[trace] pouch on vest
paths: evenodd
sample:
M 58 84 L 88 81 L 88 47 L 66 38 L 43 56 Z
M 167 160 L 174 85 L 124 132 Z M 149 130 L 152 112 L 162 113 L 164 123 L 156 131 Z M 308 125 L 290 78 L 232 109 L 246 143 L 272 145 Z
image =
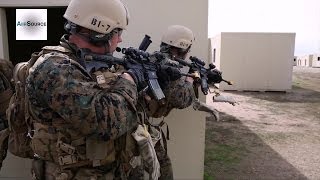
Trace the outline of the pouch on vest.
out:
M 161 136 L 160 132 L 155 129 L 154 129 L 150 132 L 151 134 L 148 133 L 146 126 L 138 125 L 137 129 L 132 135 L 137 142 L 138 143 L 141 154 L 142 159 L 145 167 L 149 174 L 149 179 L 156 180 L 160 177 L 160 165 L 155 151 L 154 146 L 161 138 Z
M 104 165 L 106 164 L 110 164 L 115 161 L 115 155 L 114 142 L 112 141 L 99 141 L 97 137 L 88 137 L 86 140 L 86 157 L 93 162 L 93 167 L 98 166 Z

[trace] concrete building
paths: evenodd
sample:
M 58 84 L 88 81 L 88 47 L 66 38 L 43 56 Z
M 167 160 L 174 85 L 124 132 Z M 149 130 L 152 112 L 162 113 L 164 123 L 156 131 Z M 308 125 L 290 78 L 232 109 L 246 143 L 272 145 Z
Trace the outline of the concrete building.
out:
M 316 54 L 303 55 L 305 56 L 299 56 L 297 59 L 297 66 L 306 67 L 320 67 L 320 54 L 314 53 Z
M 208 0 L 195 1 L 175 0 L 165 0 L 159 1 L 141 0 L 137 1 L 123 0 L 127 5 L 131 15 L 130 24 L 128 30 L 123 33 L 123 43 L 119 46 L 124 47 L 132 46 L 137 48 L 145 34 L 150 35 L 153 42 L 147 51 L 159 50 L 160 41 L 162 33 L 166 30 L 169 25 L 178 24 L 189 27 L 194 33 L 196 37 L 196 41 L 192 49 L 191 55 L 195 55 L 203 59 L 207 59 L 209 55 L 208 46 Z M 195 111 L 190 108 L 185 110 L 175 110 L 165 119 L 170 128 L 170 141 L 168 141 L 168 152 L 172 160 L 175 179 L 203 179 L 204 163 L 205 123 L 205 114 Z M 64 21 L 62 17 L 64 11 L 62 7 L 66 6 L 70 0 L 0 0 L 0 58 L 10 59 L 16 62 L 28 60 L 32 51 L 38 51 L 42 44 L 48 44 L 44 41 L 16 41 L 11 33 L 14 33 L 14 29 L 8 30 L 7 22 L 14 27 L 15 22 L 14 13 L 16 7 L 25 8 L 43 7 L 48 9 L 48 41 L 58 34 L 58 32 L 63 31 L 63 25 Z M 30 179 L 29 170 L 30 161 L 23 161 L 19 159 L 13 159 L 9 155 L 0 174 L 0 179 L 5 178 L 10 179 Z M 50 45 L 57 45 L 59 39 L 54 38 L 54 41 L 50 41 Z M 183 13 L 176 7 L 182 7 L 183 4 L 183 12 L 195 12 L 193 13 Z M 37 47 L 32 45 L 39 43 Z M 200 99 L 204 100 L 203 95 Z M 51 13 L 53 11 L 58 13 Z M 24 56 L 17 56 L 24 54 Z
M 319 68 L 320 66 L 320 54 L 313 54 L 312 57 L 312 65 L 310 66 L 317 68 Z
M 223 73 L 223 77 L 227 80 L 232 80 L 235 84 L 230 86 L 224 83 L 220 83 L 220 88 L 224 90 L 239 90 L 262 91 L 286 91 L 291 89 L 292 75 L 292 60 L 294 59 L 295 33 L 247 33 L 227 32 L 223 32 L 211 39 L 211 54 L 212 60 Z
M 297 66 L 297 61 L 298 57 L 296 56 L 294 56 L 293 62 L 293 66 Z
M 297 62 L 297 66 L 308 67 L 312 67 L 313 55 L 305 55 L 303 56 L 299 56 Z

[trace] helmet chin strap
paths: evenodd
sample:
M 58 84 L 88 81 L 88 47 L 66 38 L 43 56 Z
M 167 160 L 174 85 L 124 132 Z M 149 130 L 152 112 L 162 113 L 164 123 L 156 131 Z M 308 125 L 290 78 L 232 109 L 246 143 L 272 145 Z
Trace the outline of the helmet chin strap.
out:
M 110 46 L 111 46 L 110 40 L 108 40 L 107 43 L 104 44 L 105 54 L 109 54 L 107 53 L 112 54 L 114 53 L 112 52 L 107 52 L 107 47 L 109 51 L 110 50 Z

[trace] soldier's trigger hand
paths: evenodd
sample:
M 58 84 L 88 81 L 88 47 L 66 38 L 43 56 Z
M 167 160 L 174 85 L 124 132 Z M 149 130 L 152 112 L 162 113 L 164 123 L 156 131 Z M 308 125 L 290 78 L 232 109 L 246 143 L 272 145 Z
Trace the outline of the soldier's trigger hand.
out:
M 221 72 L 215 69 L 210 71 L 209 72 L 207 76 L 208 80 L 208 82 L 209 84 L 214 83 L 220 83 L 222 80 L 222 76 Z
M 144 74 L 142 70 L 143 69 L 136 68 L 132 68 L 130 69 L 125 73 L 127 73 L 132 77 L 138 88 L 138 91 L 142 90 L 145 86 L 145 79 Z
M 165 65 L 162 65 L 157 72 L 157 75 L 160 81 L 165 82 L 169 81 L 173 81 L 177 80 L 181 78 L 181 72 L 179 68 L 169 66 Z
M 191 73 L 191 76 L 194 78 L 200 78 L 200 75 L 198 71 L 193 71 L 195 72 Z

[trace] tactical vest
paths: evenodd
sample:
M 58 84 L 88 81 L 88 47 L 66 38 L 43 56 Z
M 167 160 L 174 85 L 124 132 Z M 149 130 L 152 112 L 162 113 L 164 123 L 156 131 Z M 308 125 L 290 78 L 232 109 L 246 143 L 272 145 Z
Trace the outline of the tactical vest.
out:
M 116 140 L 115 140 L 117 155 L 116 153 L 116 158 L 120 158 L 123 164 L 127 170 L 134 168 L 139 164 L 141 164 L 141 162 L 136 162 L 139 161 L 136 157 L 139 156 L 138 147 L 136 141 L 131 134 L 135 131 L 133 130 L 130 132 L 128 132 L 124 135 Z M 112 85 L 113 85 L 117 77 L 118 76 L 122 74 L 125 70 L 123 66 L 117 65 L 115 65 L 111 67 L 105 66 L 106 67 L 101 66 L 100 62 L 88 61 L 87 60 L 86 65 L 90 64 L 90 69 L 87 68 L 87 71 L 91 73 L 92 76 L 96 81 L 99 87 L 103 89 L 108 89 Z
M 60 165 L 62 169 L 72 168 L 86 166 L 96 167 L 99 166 L 108 166 L 109 168 L 115 164 L 115 159 L 120 159 L 122 164 L 126 164 L 128 169 L 130 169 L 129 162 L 133 157 L 138 155 L 138 151 L 136 149 L 136 143 L 131 136 L 131 133 L 129 132 L 116 140 L 103 141 L 98 137 L 94 136 L 82 137 L 79 132 L 68 130 L 67 135 L 64 130 L 69 129 L 65 124 L 61 123 L 61 125 L 50 126 L 42 124 L 36 122 L 33 120 L 34 132 L 31 143 L 31 146 L 36 156 L 43 160 L 50 161 Z M 116 71 L 111 71 L 106 68 L 100 68 L 98 71 L 90 72 L 92 77 L 95 78 L 100 88 L 109 88 L 109 84 L 117 77 Z M 58 45 L 59 49 L 51 49 L 51 51 L 55 51 L 67 55 L 71 53 L 64 48 Z M 75 60 L 70 59 L 71 63 L 80 66 L 80 64 Z M 36 65 L 41 63 L 45 59 L 38 58 Z M 63 119 L 57 119 L 56 122 L 63 122 Z M 87 63 L 93 63 L 92 61 Z M 34 119 L 34 116 L 30 116 Z M 31 113 L 32 109 L 30 109 Z

